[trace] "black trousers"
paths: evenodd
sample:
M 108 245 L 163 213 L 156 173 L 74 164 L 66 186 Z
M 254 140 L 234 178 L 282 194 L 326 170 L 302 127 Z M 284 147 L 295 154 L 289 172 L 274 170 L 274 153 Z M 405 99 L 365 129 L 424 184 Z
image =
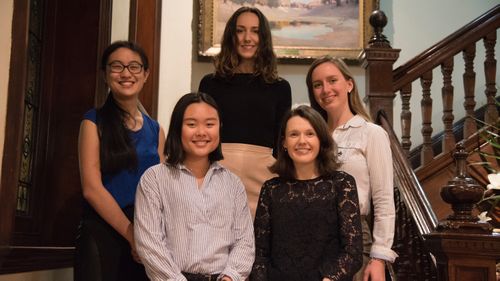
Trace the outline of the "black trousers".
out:
M 79 226 L 76 242 L 76 248 L 74 268 L 74 281 L 124 281 L 131 280 L 136 281 L 149 280 L 145 272 L 144 266 L 134 261 L 131 255 L 131 249 L 127 240 L 125 239 L 98 215 L 95 211 L 89 207 L 84 209 L 84 214 Z M 123 209 L 128 218 L 133 222 L 133 206 Z
M 197 274 L 182 272 L 182 273 L 187 280 L 190 281 L 216 281 L 218 277 L 221 274 Z

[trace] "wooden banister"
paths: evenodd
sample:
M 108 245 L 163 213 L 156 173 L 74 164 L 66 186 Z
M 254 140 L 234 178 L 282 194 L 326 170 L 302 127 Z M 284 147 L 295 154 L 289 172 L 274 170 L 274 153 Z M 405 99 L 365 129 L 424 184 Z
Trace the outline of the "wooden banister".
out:
M 424 73 L 433 69 L 437 66 L 441 64 L 447 59 L 457 54 L 462 51 L 464 47 L 474 43 L 484 37 L 484 34 L 488 34 L 495 31 L 500 27 L 500 5 L 497 5 L 484 14 L 465 26 L 431 47 L 401 66 L 394 70 L 393 77 L 393 88 L 394 92 L 398 91 L 405 85 L 419 78 Z
M 395 189 L 394 188 L 396 212 L 396 228 L 393 245 L 393 249 L 398 253 L 399 257 L 393 265 L 397 280 L 413 280 L 418 281 L 431 280 L 435 280 L 436 272 L 436 266 L 433 261 L 425 244 L 424 235 L 428 234 L 433 232 L 437 226 L 437 219 L 416 176 L 409 163 L 405 151 L 401 146 L 384 112 L 380 111 L 377 117 L 377 123 L 383 127 L 387 132 L 389 137 L 393 161 Z
M 409 163 L 405 153 L 398 141 L 397 137 L 389 123 L 384 113 L 380 111 L 377 122 L 388 132 L 391 145 L 391 149 L 393 154 L 393 161 L 395 177 L 395 180 L 406 205 L 411 211 L 414 220 L 418 228 L 420 236 L 431 232 L 436 228 L 438 221 L 427 198 L 425 193 Z

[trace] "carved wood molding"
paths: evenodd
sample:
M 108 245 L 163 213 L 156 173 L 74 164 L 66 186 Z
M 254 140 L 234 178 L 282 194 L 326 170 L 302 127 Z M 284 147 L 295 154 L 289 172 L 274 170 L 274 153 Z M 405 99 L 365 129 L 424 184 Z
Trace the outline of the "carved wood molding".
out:
M 373 60 L 390 61 L 395 62 L 399 56 L 400 50 L 401 49 L 386 48 L 380 49 L 382 48 L 374 48 L 370 49 L 366 48 L 361 55 L 361 56 L 364 60 L 362 64 L 362 68 L 367 66 L 365 64 L 370 62 L 366 60 Z
M 492 234 L 472 234 L 441 232 L 436 232 L 425 236 L 429 250 L 434 254 L 437 260 L 438 270 L 438 280 L 458 281 L 481 280 L 496 281 L 496 276 L 495 269 L 500 250 L 500 236 Z

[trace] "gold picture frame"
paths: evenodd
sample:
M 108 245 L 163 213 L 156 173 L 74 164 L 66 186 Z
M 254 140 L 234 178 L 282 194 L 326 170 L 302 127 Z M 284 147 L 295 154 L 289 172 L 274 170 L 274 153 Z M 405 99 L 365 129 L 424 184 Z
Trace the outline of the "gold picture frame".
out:
M 220 39 L 224 30 L 225 24 L 234 11 L 243 5 L 251 5 L 260 9 L 269 20 L 272 31 L 274 49 L 279 59 L 289 60 L 310 60 L 327 54 L 350 60 L 357 60 L 373 33 L 372 29 L 369 24 L 369 17 L 371 13 L 378 5 L 378 0 L 337 0 L 308 0 L 199 0 L 198 51 L 199 57 L 210 57 L 216 55 L 220 50 Z M 281 3 L 276 7 L 270 7 L 268 3 Z

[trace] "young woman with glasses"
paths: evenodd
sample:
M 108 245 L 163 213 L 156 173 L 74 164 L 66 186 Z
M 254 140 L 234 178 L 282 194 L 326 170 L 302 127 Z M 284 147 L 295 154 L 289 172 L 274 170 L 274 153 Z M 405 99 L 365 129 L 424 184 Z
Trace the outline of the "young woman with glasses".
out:
M 138 97 L 149 75 L 148 60 L 143 49 L 134 43 L 126 41 L 116 41 L 106 48 L 102 56 L 101 68 L 110 91 L 103 107 L 89 110 L 84 116 L 80 127 L 79 142 L 79 160 L 82 189 L 85 202 L 77 240 L 74 273 L 75 280 L 148 280 L 143 267 L 135 251 L 133 224 L 133 217 L 136 189 L 140 176 L 149 167 L 163 161 L 164 130 L 142 110 Z

